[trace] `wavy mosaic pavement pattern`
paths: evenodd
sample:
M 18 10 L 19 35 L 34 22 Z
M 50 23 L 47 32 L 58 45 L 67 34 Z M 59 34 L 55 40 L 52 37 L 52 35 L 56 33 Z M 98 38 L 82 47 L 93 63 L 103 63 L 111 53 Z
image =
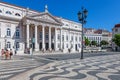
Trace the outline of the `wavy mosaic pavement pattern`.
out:
M 56 62 L 48 68 L 41 71 L 42 70 L 39 70 L 31 75 L 30 78 L 30 80 L 120 80 L 120 55 L 106 55 L 108 56 L 103 56 L 87 58 L 83 60 L 75 59 L 77 60 L 62 61 L 58 61 Z
M 19 74 L 20 73 L 24 72 L 31 69 L 36 67 L 37 66 L 41 64 L 33 60 L 24 60 L 26 61 L 21 60 L 19 61 L 12 61 L 14 62 L 10 61 L 12 62 L 1 63 L 0 68 L 0 80 L 9 80 L 9 78 L 13 77 Z

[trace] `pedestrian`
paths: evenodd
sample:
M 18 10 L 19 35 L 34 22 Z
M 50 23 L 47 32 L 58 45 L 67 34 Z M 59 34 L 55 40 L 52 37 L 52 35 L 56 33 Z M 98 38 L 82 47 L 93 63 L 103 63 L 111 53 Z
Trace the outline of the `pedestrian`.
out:
M 5 56 L 6 61 L 10 55 L 10 53 L 8 49 L 6 49 Z
M 17 53 L 16 48 L 15 50 L 15 56 Z
M 5 54 L 5 52 L 3 48 L 1 51 L 2 60 L 4 58 Z
M 10 51 L 10 56 L 9 54 L 11 60 L 11 56 L 13 55 L 13 52 L 11 48 Z
M 30 48 L 27 48 L 27 53 L 30 54 Z

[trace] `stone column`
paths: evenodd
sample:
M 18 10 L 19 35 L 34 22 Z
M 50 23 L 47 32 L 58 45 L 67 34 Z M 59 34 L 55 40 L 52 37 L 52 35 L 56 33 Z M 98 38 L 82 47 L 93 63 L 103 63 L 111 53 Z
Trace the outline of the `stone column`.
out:
M 38 28 L 37 30 L 38 26 L 39 25 L 35 25 L 35 51 L 36 51 L 40 50 L 38 48 L 38 41 L 37 34 Z
M 68 35 L 68 39 L 69 45 L 68 43 L 69 49 L 71 48 L 71 44 L 70 35 L 70 27 L 69 30 Z
M 55 38 L 54 44 L 55 52 L 57 49 L 57 28 L 55 28 L 55 35 L 54 40 Z
M 64 50 L 66 50 L 66 30 L 64 33 L 64 41 L 63 39 L 64 43 Z
M 75 52 L 75 32 L 73 35 L 73 49 Z
M 77 36 L 77 40 L 78 44 L 77 42 L 78 45 L 80 43 L 79 38 L 79 32 Z M 79 45 L 78 46 L 79 48 Z
M 42 50 L 45 51 L 45 26 L 42 26 Z
M 51 52 L 51 27 L 49 27 L 49 49 Z
M 29 24 L 27 24 L 26 35 L 27 33 L 26 37 L 27 36 L 26 40 L 27 38 L 27 48 L 30 48 L 29 37 Z
M 60 45 L 62 51 L 62 29 L 60 29 Z

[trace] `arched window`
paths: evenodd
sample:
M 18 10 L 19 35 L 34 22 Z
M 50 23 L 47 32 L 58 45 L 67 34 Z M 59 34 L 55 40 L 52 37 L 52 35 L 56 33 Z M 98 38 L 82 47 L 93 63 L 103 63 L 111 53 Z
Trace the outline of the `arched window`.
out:
M 20 38 L 20 31 L 18 30 L 16 30 L 16 38 Z
M 15 16 L 22 16 L 18 13 L 16 13 Z
M 11 48 L 11 43 L 9 42 L 7 42 L 7 46 L 5 47 L 10 48 Z
M 10 28 L 7 28 L 7 36 L 11 36 L 11 32 Z
M 2 10 L 0 8 L 0 13 L 2 13 Z
M 9 15 L 13 14 L 9 11 L 6 11 L 6 14 L 11 14 Z

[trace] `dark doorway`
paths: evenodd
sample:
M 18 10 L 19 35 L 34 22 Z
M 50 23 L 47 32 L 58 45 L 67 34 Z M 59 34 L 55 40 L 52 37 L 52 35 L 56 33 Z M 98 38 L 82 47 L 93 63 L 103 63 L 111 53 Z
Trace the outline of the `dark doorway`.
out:
M 35 43 L 32 43 L 32 48 L 34 51 L 35 47 Z
M 115 47 L 115 51 L 118 51 L 118 49 L 119 48 Z
M 52 50 L 54 50 L 54 44 L 53 42 L 51 48 L 52 46 Z
M 77 43 L 75 46 L 75 50 L 77 51 Z
M 49 46 L 48 42 L 47 44 L 46 42 L 46 50 L 48 50 Z
M 42 47 L 42 43 L 39 44 L 39 48 L 41 51 Z

